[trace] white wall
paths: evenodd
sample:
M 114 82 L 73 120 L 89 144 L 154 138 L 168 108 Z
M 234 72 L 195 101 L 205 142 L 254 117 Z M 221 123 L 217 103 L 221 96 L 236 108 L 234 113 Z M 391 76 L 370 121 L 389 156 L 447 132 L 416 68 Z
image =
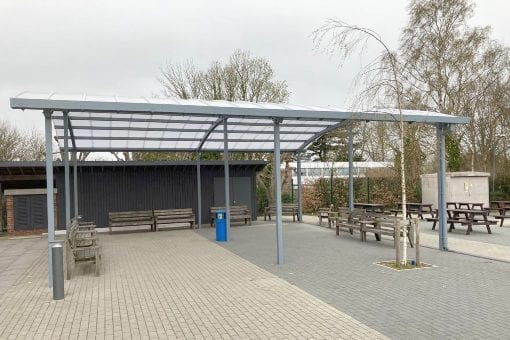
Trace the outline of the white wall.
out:
M 477 172 L 455 172 L 455 173 L 446 173 L 446 202 L 458 202 L 483 203 L 484 207 L 489 207 L 489 173 Z M 433 208 L 437 208 L 437 174 L 425 174 L 421 176 L 422 190 L 422 202 L 425 203 L 433 204 Z

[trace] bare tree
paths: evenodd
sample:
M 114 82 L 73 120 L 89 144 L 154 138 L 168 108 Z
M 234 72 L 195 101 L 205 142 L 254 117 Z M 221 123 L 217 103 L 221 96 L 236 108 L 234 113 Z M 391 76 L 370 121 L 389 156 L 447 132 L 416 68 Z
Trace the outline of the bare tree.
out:
M 471 161 L 470 166 L 471 170 L 486 170 L 495 151 L 500 143 L 499 136 L 509 131 L 505 129 L 505 108 L 509 107 L 508 95 L 510 88 L 510 60 L 508 48 L 491 39 L 489 27 L 470 27 L 467 22 L 474 14 L 474 4 L 468 0 L 412 0 L 409 5 L 409 21 L 402 33 L 400 46 L 401 72 L 400 77 L 404 87 L 405 102 L 436 111 L 470 117 L 471 121 L 468 125 L 458 127 L 456 132 L 464 147 L 468 149 Z
M 43 160 L 45 156 L 45 143 L 42 134 L 34 130 L 30 131 L 23 131 L 13 126 L 6 121 L 0 121 L 0 160 L 5 161 L 18 161 Z
M 183 64 L 168 63 L 161 71 L 159 81 L 163 88 L 163 95 L 167 97 L 177 97 L 185 99 L 197 98 L 208 100 L 218 100 L 283 103 L 288 100 L 290 93 L 286 82 L 275 79 L 274 70 L 267 59 L 253 56 L 247 51 L 236 50 L 230 57 L 227 63 L 223 64 L 219 61 L 213 61 L 207 70 L 200 70 L 190 61 Z M 272 202 L 274 193 L 272 177 L 273 159 L 271 154 L 236 153 L 229 156 L 238 159 L 264 159 L 270 163 L 257 178 L 257 186 L 264 189 L 267 201 Z M 157 160 L 164 159 L 194 159 L 194 153 L 133 153 L 133 158 Z M 203 156 L 219 160 L 220 153 L 204 153 Z
M 213 62 L 206 71 L 198 70 L 190 60 L 183 65 L 171 63 L 162 68 L 159 80 L 163 88 L 163 94 L 167 97 L 177 97 L 185 99 L 196 98 L 211 100 L 245 101 L 258 102 L 274 102 L 278 103 L 287 101 L 290 93 L 286 82 L 274 80 L 274 71 L 267 59 L 254 57 L 249 52 L 237 50 L 231 56 L 228 63 L 223 65 L 218 61 Z
M 132 160 L 132 153 L 130 152 L 110 152 L 116 159 L 118 161 L 128 161 Z
M 323 26 L 313 32 L 314 37 L 317 47 L 324 46 L 326 51 L 331 54 L 337 54 L 343 59 L 348 58 L 352 53 L 358 49 L 363 49 L 369 41 L 374 41 L 383 49 L 382 53 L 360 73 L 360 77 L 366 79 L 367 88 L 362 92 L 362 96 L 377 94 L 386 92 L 390 92 L 396 100 L 397 109 L 400 115 L 399 129 L 400 131 L 400 145 L 399 143 L 401 182 L 402 208 L 403 219 L 406 219 L 407 214 L 406 209 L 406 178 L 405 163 L 404 140 L 404 126 L 402 110 L 403 87 L 399 79 L 400 68 L 395 53 L 391 51 L 378 33 L 368 28 L 349 24 L 337 19 L 328 19 Z M 406 252 L 407 244 L 404 230 L 403 264 L 406 265 Z

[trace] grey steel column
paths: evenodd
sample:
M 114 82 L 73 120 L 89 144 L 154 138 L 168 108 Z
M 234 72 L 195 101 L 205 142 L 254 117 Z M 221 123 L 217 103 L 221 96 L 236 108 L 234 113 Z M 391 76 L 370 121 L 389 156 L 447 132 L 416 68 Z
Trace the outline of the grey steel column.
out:
M 69 162 L 69 128 L 68 113 L 64 111 L 63 113 L 64 121 L 64 152 L 63 159 L 64 163 L 65 197 L 65 227 L 68 231 L 70 224 L 70 213 L 71 215 L 70 208 L 70 185 Z
M 198 218 L 197 220 L 198 222 L 198 226 L 199 230 L 201 228 L 202 220 L 202 207 L 201 186 L 201 169 L 200 160 L 201 154 L 198 150 L 197 153 L 196 157 L 197 161 L 197 207 Z
M 48 232 L 48 267 L 49 287 L 52 288 L 52 277 L 53 273 L 52 266 L 52 257 L 51 248 L 54 241 L 54 205 L 53 174 L 53 166 L 52 143 L 53 141 L 52 136 L 51 111 L 44 111 L 45 121 L 45 133 L 46 155 L 46 179 L 47 201 L 47 210 Z
M 77 151 L 73 151 L 73 186 L 74 206 L 74 217 L 78 218 L 79 213 L 78 204 L 78 191 L 77 164 Z
M 438 186 L 438 211 L 439 233 L 439 249 L 444 251 L 448 251 L 447 219 L 446 212 L 446 199 L 445 195 L 446 191 L 445 174 L 445 133 L 444 128 L 446 127 L 442 124 L 439 124 L 436 128 L 437 136 L 438 158 L 437 184 Z
M 227 241 L 230 241 L 230 206 L 229 171 L 229 162 L 228 141 L 228 137 L 227 118 L 225 118 L 223 123 L 224 127 L 224 175 L 225 197 L 225 208 L 227 216 L 226 223 Z
M 282 213 L 281 190 L 281 181 L 280 158 L 280 121 L 274 118 L 274 161 L 275 183 L 275 193 L 276 213 L 275 211 L 276 219 L 276 228 L 277 250 L 277 264 L 283 264 L 283 251 L 282 228 Z
M 299 222 L 303 222 L 302 213 L 302 193 L 301 164 L 301 153 L 297 153 L 297 175 L 298 195 L 298 218 Z
M 349 210 L 353 211 L 354 205 L 354 195 L 353 174 L 353 138 L 352 125 L 349 129 L 348 144 L 348 156 L 349 160 L 348 171 L 348 192 L 349 190 L 348 198 L 348 202 Z

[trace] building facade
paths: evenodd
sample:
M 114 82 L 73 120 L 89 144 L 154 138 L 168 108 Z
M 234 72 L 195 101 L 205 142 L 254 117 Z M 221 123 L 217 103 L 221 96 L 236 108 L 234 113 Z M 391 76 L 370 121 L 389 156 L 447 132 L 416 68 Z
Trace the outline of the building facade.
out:
M 78 210 L 85 220 L 96 222 L 97 227 L 108 227 L 108 212 L 160 209 L 192 208 L 196 216 L 198 211 L 197 178 L 197 170 L 196 163 L 192 161 L 172 162 L 160 162 L 121 161 L 117 162 L 78 162 Z M 2 189 L 5 212 L 3 222 L 4 229 L 14 234 L 38 232 L 47 228 L 46 209 L 45 170 L 43 162 L 1 162 L 0 167 L 0 185 Z M 265 167 L 265 162 L 257 161 L 231 161 L 230 166 L 230 196 L 232 205 L 247 205 L 252 213 L 252 219 L 256 219 L 257 208 L 256 195 L 256 173 Z M 208 222 L 210 206 L 224 206 L 224 174 L 222 161 L 201 161 L 202 210 L 202 223 Z M 65 229 L 64 168 L 60 161 L 54 164 L 54 176 L 56 225 L 59 230 Z M 71 168 L 71 217 L 74 213 L 72 165 Z M 43 226 L 40 221 L 46 221 Z

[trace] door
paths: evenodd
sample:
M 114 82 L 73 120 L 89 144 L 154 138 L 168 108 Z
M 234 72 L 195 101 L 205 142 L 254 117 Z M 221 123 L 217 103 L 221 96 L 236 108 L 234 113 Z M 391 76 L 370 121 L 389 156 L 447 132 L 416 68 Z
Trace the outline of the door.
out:
M 252 205 L 252 194 L 251 177 L 230 177 L 230 205 L 246 205 L 251 211 Z M 224 181 L 224 177 L 214 177 L 214 187 L 213 200 L 214 206 L 224 206 L 225 198 Z

